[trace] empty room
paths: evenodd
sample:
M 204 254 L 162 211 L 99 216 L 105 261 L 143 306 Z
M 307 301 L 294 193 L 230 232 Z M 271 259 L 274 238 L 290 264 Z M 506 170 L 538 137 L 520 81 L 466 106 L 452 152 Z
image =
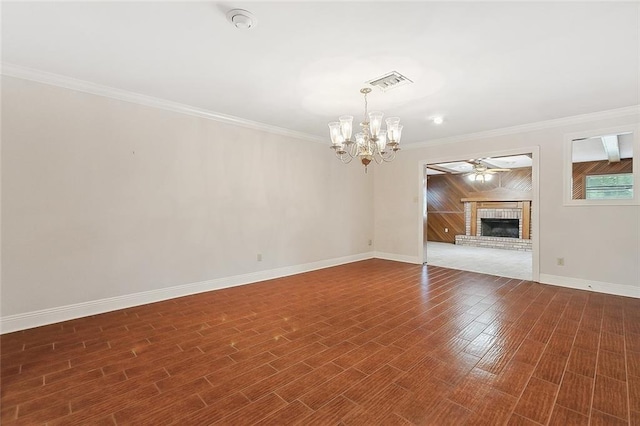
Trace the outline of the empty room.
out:
M 1 5 L 1 127 L 0 422 L 4 425 L 204 425 L 640 425 L 640 2 L 407 2 L 3 1 Z

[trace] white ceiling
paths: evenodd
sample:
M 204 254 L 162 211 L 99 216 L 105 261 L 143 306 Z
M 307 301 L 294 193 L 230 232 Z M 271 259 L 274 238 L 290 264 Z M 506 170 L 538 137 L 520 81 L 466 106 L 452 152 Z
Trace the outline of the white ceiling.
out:
M 415 82 L 384 93 L 376 88 L 369 98 L 369 107 L 402 118 L 404 144 L 623 107 L 639 104 L 639 3 L 605 2 L 460 3 L 410 2 L 238 2 L 230 3 L 184 2 L 2 2 L 2 62 L 49 72 L 322 137 L 329 138 L 326 124 L 343 114 L 361 117 L 363 106 L 359 90 L 365 82 L 395 69 Z M 241 32 L 226 21 L 226 12 L 233 8 L 249 9 L 259 20 L 256 28 Z M 445 122 L 437 127 L 428 120 L 435 115 L 444 115 Z
M 574 140 L 572 144 L 572 161 L 575 163 L 579 162 L 598 161 L 603 161 L 608 159 L 608 156 L 603 144 L 602 137 L 598 136 L 585 139 Z M 617 136 L 619 153 L 621 159 L 633 158 L 633 134 L 629 133 L 615 135 Z

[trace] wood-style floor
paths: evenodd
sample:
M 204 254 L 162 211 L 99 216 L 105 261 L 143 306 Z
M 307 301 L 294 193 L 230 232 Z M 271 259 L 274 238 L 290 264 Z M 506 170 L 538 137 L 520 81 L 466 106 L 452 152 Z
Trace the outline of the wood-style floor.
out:
M 1 424 L 125 424 L 146 425 L 175 424 L 379 425 L 486 425 L 607 425 L 640 424 L 640 300 L 586 292 L 448 269 L 371 260 L 251 285 L 201 294 L 9 334 L 1 336 Z

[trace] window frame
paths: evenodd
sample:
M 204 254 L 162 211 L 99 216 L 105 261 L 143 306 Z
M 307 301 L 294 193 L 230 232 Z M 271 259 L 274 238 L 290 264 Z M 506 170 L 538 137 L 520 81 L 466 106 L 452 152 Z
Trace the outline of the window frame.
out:
M 609 206 L 640 205 L 640 138 L 639 127 L 636 125 L 625 125 L 616 127 L 596 129 L 580 132 L 566 134 L 564 138 L 564 156 L 563 179 L 563 204 L 566 206 Z M 633 197 L 629 199 L 573 199 L 573 173 L 572 150 L 574 140 L 622 133 L 633 133 L 633 154 L 632 165 L 633 185 Z

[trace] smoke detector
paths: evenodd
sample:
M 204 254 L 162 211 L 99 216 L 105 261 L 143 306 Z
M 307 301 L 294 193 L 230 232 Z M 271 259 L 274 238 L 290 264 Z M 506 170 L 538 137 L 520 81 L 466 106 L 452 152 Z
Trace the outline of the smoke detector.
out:
M 257 20 L 254 15 L 250 12 L 246 10 L 240 9 L 231 9 L 226 15 L 229 22 L 231 22 L 236 28 L 241 29 L 251 29 L 257 25 Z
M 411 80 L 396 71 L 393 71 L 374 79 L 367 81 L 367 83 L 373 86 L 380 88 L 383 92 L 403 85 L 413 83 Z

